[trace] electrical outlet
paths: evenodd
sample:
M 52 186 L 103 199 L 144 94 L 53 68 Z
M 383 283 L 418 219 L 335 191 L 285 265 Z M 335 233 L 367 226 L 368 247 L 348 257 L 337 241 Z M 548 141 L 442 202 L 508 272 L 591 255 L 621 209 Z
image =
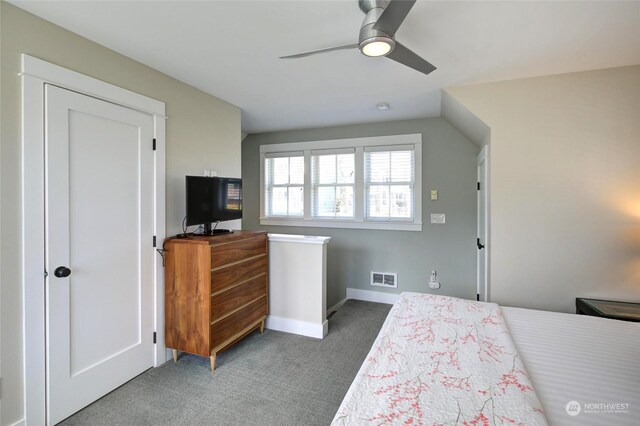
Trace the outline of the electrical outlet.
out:
M 431 273 L 431 275 L 430 280 L 428 284 L 431 289 L 439 289 L 441 285 L 437 279 L 437 271 L 433 270 Z
M 445 218 L 446 220 L 445 214 L 431 214 L 430 219 L 431 224 L 445 224 Z
M 210 177 L 210 171 L 208 170 L 204 170 L 203 172 L 203 176 L 208 177 Z
M 218 175 L 217 171 L 213 170 L 210 171 L 210 176 L 213 177 L 217 177 Z

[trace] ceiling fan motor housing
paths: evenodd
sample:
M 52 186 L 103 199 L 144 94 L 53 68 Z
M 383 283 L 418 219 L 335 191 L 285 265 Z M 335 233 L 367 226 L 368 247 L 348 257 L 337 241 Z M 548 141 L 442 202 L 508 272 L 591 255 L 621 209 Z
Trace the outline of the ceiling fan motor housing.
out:
M 390 45 L 390 49 L 387 54 L 392 52 L 395 46 L 395 42 L 390 35 L 382 31 L 373 29 L 373 27 L 380 17 L 390 2 L 390 0 L 359 0 L 359 7 L 366 15 L 361 26 L 359 34 L 359 49 L 362 51 L 367 44 L 374 42 L 384 42 Z

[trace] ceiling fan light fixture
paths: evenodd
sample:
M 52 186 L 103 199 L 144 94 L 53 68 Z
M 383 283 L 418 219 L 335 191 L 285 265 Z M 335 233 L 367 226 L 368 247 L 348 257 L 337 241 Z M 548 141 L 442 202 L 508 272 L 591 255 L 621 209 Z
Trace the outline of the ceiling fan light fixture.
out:
M 362 53 L 367 56 L 372 57 L 386 56 L 393 50 L 395 46 L 395 42 L 391 38 L 383 37 L 373 37 L 363 41 L 358 45 Z
M 421 73 L 427 75 L 436 70 L 435 66 L 399 42 L 395 42 L 395 34 L 417 0 L 359 0 L 360 9 L 366 14 L 360 28 L 357 44 L 339 46 L 315 50 L 282 57 L 280 59 L 301 58 L 311 55 L 358 47 L 362 54 L 368 57 L 385 57 Z

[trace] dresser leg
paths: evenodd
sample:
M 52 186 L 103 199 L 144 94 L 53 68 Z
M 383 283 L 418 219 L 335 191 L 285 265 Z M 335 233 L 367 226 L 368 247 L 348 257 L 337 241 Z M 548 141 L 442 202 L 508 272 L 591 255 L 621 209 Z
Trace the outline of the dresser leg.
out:
M 213 372 L 215 369 L 216 355 L 214 352 L 210 357 L 210 361 L 211 371 Z
M 174 363 L 177 362 L 178 358 L 178 351 L 175 349 L 172 350 L 173 355 L 173 359 Z
M 260 334 L 263 334 L 264 332 L 265 322 L 264 319 L 261 323 L 260 328 Z

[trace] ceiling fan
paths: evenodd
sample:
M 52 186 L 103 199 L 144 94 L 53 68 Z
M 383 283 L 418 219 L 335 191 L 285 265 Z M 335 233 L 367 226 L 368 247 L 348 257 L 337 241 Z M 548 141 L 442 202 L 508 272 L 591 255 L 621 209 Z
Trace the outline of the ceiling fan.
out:
M 359 7 L 366 15 L 360 29 L 358 43 L 316 50 L 280 57 L 280 59 L 293 59 L 305 57 L 310 55 L 338 50 L 358 48 L 365 55 L 371 57 L 385 56 L 395 61 L 425 74 L 431 73 L 436 67 L 395 40 L 394 35 L 417 0 L 359 0 Z

